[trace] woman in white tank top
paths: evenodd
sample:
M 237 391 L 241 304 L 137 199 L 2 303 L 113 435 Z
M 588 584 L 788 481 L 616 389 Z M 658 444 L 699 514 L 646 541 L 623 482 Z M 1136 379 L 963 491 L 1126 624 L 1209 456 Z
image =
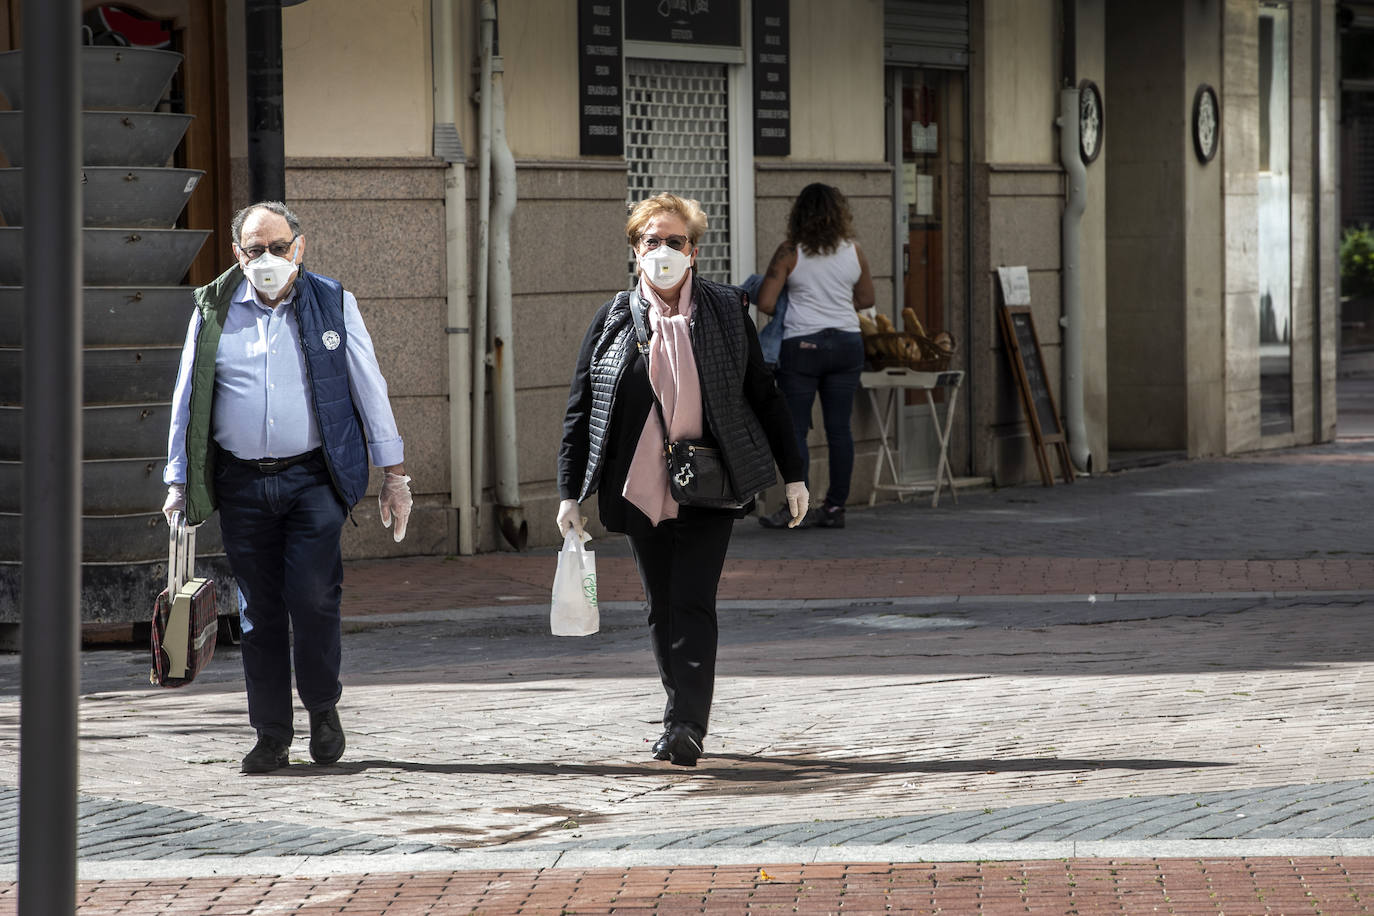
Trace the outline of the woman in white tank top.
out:
M 815 183 L 801 190 L 789 214 L 787 237 L 775 252 L 759 289 L 758 309 L 771 315 L 785 286 L 789 302 L 783 319 L 783 337 L 776 377 L 791 412 L 801 454 L 809 466 L 807 439 L 813 403 L 819 393 L 829 455 L 829 483 L 824 503 L 811 511 L 805 524 L 842 528 L 854 462 L 854 449 L 850 420 L 865 356 L 856 311 L 874 305 L 875 295 L 868 263 L 854 236 L 852 214 L 845 196 L 833 186 Z M 759 520 L 766 527 L 784 527 L 790 518 L 785 507 Z

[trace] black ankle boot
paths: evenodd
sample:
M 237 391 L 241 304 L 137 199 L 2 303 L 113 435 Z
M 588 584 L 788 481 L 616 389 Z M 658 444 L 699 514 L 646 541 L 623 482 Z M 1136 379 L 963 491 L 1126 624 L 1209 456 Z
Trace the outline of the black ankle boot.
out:
M 666 726 L 665 729 L 658 739 L 654 742 L 651 749 L 652 759 L 662 761 L 669 759 L 668 744 L 671 730 L 671 726 Z
M 671 764 L 694 768 L 703 751 L 703 732 L 695 726 L 687 723 L 675 723 L 666 735 L 665 751 Z

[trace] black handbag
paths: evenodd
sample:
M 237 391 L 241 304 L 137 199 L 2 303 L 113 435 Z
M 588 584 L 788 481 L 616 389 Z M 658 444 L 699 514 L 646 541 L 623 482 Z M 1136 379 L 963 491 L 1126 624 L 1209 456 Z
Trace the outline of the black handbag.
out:
M 671 496 L 679 505 L 719 509 L 737 509 L 743 505 L 734 490 L 720 449 L 705 439 L 689 439 L 671 443 L 667 439 L 667 426 L 660 403 L 650 383 L 650 388 L 660 423 L 664 431 L 664 454 L 667 465 Z M 648 338 L 641 310 L 642 297 L 636 291 L 629 304 L 637 333 L 639 352 L 648 360 Z

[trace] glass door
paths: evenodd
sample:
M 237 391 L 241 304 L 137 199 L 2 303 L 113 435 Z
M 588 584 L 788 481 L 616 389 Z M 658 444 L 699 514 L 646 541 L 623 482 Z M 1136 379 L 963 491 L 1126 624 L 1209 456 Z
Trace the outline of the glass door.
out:
M 965 305 L 967 296 L 967 255 L 965 242 L 969 180 L 966 141 L 966 76 L 963 71 L 934 68 L 899 67 L 889 69 L 888 151 L 894 166 L 894 324 L 903 329 L 903 310 L 910 308 L 928 337 L 947 331 L 957 344 L 951 368 L 963 367 L 968 347 Z M 933 475 L 939 451 L 923 392 L 909 392 L 899 428 L 900 465 L 903 479 L 922 479 Z M 936 391 L 937 409 L 944 410 L 943 393 Z

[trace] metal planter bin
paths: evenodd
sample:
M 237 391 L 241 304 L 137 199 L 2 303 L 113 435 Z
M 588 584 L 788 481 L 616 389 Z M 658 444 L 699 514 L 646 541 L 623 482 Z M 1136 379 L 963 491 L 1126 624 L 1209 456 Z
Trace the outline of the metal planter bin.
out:
M 150 286 L 87 286 L 83 291 L 83 340 L 90 345 L 128 347 L 161 346 L 179 346 L 184 342 L 189 316 L 188 289 L 184 286 Z M 21 347 L 24 322 L 24 290 L 22 286 L 0 286 L 0 348 Z
M 193 116 L 155 112 L 181 62 L 180 54 L 152 49 L 90 45 L 82 49 L 83 105 L 83 396 L 82 624 L 146 622 L 166 575 L 166 523 L 161 514 L 169 403 L 192 305 L 191 290 L 181 283 L 210 231 L 173 228 L 203 172 L 167 167 Z M 0 640 L 14 631 L 20 621 L 22 424 L 23 262 L 23 126 L 22 50 L 0 53 L 0 89 L 16 111 L 0 112 L 0 147 L 14 167 L 0 170 L 0 213 L 8 225 L 0 228 Z M 219 595 L 221 613 L 237 614 L 237 602 L 223 556 L 202 559 L 199 567 L 223 582 Z M 216 518 L 198 533 L 200 554 L 222 553 Z
M 83 225 L 87 227 L 172 228 L 204 172 L 199 170 L 160 167 L 88 166 L 83 169 Z M 22 168 L 0 169 L 0 214 L 9 226 L 23 225 L 24 188 Z
M 161 102 L 183 57 L 178 53 L 154 49 L 113 46 L 86 46 L 81 49 L 82 88 L 82 109 L 90 110 L 151 111 Z M 0 89 L 15 110 L 24 109 L 23 84 L 23 49 L 0 53 Z
M 167 165 L 194 117 L 187 114 L 133 111 L 88 111 L 82 113 L 83 164 L 89 166 L 157 167 Z M 0 111 L 0 147 L 12 167 L 24 166 L 24 111 Z

